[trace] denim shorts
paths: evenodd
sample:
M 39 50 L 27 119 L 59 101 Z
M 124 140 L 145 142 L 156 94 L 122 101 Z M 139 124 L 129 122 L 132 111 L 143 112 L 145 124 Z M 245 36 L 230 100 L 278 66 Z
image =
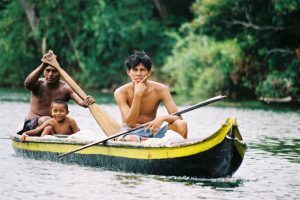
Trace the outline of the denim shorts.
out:
M 124 141 L 125 137 L 128 135 L 133 135 L 137 136 L 137 140 L 140 141 L 142 137 L 143 138 L 160 138 L 164 137 L 166 132 L 167 132 L 168 128 L 168 124 L 162 126 L 156 134 L 151 134 L 149 129 L 146 132 L 145 128 L 141 128 L 131 132 L 127 134 L 121 135 L 119 141 Z M 122 131 L 127 131 L 131 130 L 131 128 L 127 126 L 126 126 L 122 128 Z

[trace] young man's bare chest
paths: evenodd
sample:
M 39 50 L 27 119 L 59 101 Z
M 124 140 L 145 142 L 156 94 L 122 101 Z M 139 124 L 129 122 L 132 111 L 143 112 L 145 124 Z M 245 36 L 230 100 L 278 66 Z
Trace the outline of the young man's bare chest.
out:
M 30 119 L 36 116 L 50 116 L 50 107 L 52 102 L 57 99 L 62 99 L 66 101 L 70 100 L 70 95 L 68 91 L 67 91 L 65 87 L 49 88 L 43 84 L 39 84 L 36 89 L 32 91 L 30 107 L 30 110 L 28 115 L 25 119 Z
M 158 107 L 161 101 L 161 99 L 156 93 L 153 89 L 152 91 L 146 92 L 141 96 L 140 103 L 140 107 L 139 114 L 142 115 L 151 115 L 151 116 L 155 115 Z M 133 100 L 133 92 L 128 95 L 128 97 L 127 102 L 129 106 L 130 107 L 131 107 Z
M 48 87 L 44 85 L 40 85 L 37 89 L 33 94 L 33 98 L 36 98 L 38 104 L 47 104 L 47 105 L 53 101 L 54 100 L 58 99 L 69 100 L 69 94 L 67 90 L 64 87 L 60 86 L 54 88 Z

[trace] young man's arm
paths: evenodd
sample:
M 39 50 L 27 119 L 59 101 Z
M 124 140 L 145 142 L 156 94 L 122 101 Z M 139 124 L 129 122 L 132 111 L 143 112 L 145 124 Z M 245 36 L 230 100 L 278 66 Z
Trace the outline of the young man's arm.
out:
M 114 94 L 114 97 L 117 104 L 120 110 L 122 118 L 122 121 L 131 127 L 135 127 L 139 113 L 140 105 L 140 97 L 136 96 L 137 97 L 134 97 L 131 107 L 127 104 L 125 95 L 124 95 L 120 89 L 117 89 Z
M 134 93 L 132 102 L 131 106 L 128 105 L 126 96 L 123 92 L 124 88 L 120 88 L 115 91 L 114 96 L 119 108 L 121 112 L 123 122 L 127 124 L 127 125 L 131 127 L 135 127 L 137 123 L 137 120 L 139 116 L 140 108 L 140 104 L 142 96 L 148 87 L 144 84 L 147 80 L 148 76 L 145 76 L 139 83 L 135 83 L 134 86 Z
M 46 67 L 48 65 L 43 63 L 39 66 L 35 69 L 35 70 L 31 72 L 25 80 L 24 83 L 25 87 L 30 90 L 33 90 L 36 86 L 38 82 L 38 80 L 41 74 L 44 70 Z
M 178 110 L 174 101 L 172 97 L 168 88 L 169 87 L 162 87 L 164 88 L 160 88 L 158 94 L 161 98 L 169 114 L 171 114 L 177 111 L 179 111 Z M 166 122 L 170 124 L 179 119 L 183 119 L 179 116 L 168 115 L 166 116 L 159 116 L 157 117 L 152 121 L 150 123 L 146 128 L 147 129 L 151 129 L 149 130 L 153 133 L 157 133 L 157 132 L 162 124 L 164 123 L 162 122 Z
M 169 129 L 170 129 L 178 133 L 185 139 L 187 139 L 188 129 L 187 124 L 184 120 L 183 121 L 181 116 L 179 116 L 169 115 L 167 118 L 169 124 Z M 165 91 L 164 99 L 163 100 L 166 107 L 170 115 L 171 114 L 175 112 L 178 111 L 175 103 L 171 96 L 170 92 L 168 89 L 166 93 Z
M 71 88 L 70 86 L 66 85 L 68 93 L 69 93 L 70 98 L 74 101 L 79 105 L 86 108 L 87 106 L 92 104 L 95 103 L 95 99 L 91 96 L 87 96 L 86 99 L 82 100 Z
M 162 96 L 163 102 L 169 114 L 170 114 L 174 113 L 178 111 L 177 107 L 173 99 L 169 90 L 169 88 L 166 88 L 166 89 L 162 91 Z M 171 121 L 166 121 L 171 124 L 172 123 L 178 119 L 182 119 L 182 117 L 180 116 L 173 116 L 169 115 L 168 118 Z
M 41 74 L 48 65 L 49 64 L 42 63 L 42 64 L 38 66 L 35 70 L 31 72 L 25 80 L 24 84 L 26 88 L 30 90 L 35 90 L 33 89 L 37 86 L 38 80 Z M 43 58 L 47 58 L 47 56 L 51 53 L 46 53 L 48 54 L 43 55 Z

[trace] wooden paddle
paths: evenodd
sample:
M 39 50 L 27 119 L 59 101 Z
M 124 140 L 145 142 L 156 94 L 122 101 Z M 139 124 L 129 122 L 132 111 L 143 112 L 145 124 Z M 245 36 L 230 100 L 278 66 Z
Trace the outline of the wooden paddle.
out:
M 119 132 L 121 127 L 120 126 L 117 122 L 102 109 L 95 103 L 88 106 L 88 107 L 91 113 L 106 135 L 106 136 L 110 136 Z M 50 50 L 49 51 L 49 56 L 42 58 L 42 62 L 50 65 L 57 69 L 66 82 L 75 92 L 82 100 L 86 99 L 87 95 L 86 94 L 75 82 L 60 66 L 56 59 L 56 55 Z
M 76 152 L 90 147 L 107 141 L 111 139 L 115 138 L 139 129 L 146 127 L 149 123 L 146 123 L 135 128 L 127 131 L 124 131 L 109 137 L 105 139 L 99 140 L 101 141 L 96 141 L 92 143 L 88 144 L 74 150 L 62 154 L 57 157 L 60 158 L 65 156 Z M 176 115 L 178 116 L 182 114 L 193 110 L 204 106 L 218 101 L 222 100 L 227 97 L 225 96 L 220 95 L 215 97 L 204 101 L 194 105 L 182 110 L 171 114 L 172 115 Z

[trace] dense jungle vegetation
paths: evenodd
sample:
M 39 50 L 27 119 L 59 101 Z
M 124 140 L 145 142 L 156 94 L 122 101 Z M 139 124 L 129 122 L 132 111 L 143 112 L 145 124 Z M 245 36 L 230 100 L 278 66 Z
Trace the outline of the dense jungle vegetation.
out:
M 290 96 L 298 99 L 300 95 L 300 22 L 300 0 L 294 0 L 144 0 L 29 0 L 1 0 L 0 5 L 0 87 L 23 87 L 23 81 L 30 72 L 40 64 L 40 59 L 44 53 L 51 49 L 62 59 L 65 70 L 85 89 L 113 89 L 128 80 L 125 72 L 124 59 L 136 49 L 143 50 L 153 58 L 154 66 L 154 79 L 169 84 L 173 92 L 191 98 L 198 96 L 206 97 L 221 93 L 237 99 L 241 98 L 256 99 L 263 97 L 280 98 Z

